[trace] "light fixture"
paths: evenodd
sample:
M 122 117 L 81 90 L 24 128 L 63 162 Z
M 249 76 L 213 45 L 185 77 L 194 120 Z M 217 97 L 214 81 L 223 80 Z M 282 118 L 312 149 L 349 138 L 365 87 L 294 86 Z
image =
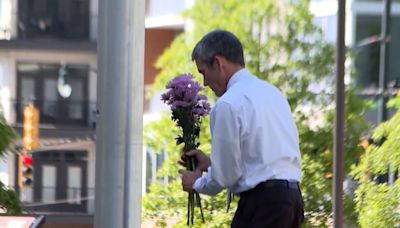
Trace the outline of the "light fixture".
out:
M 61 97 L 65 98 L 69 98 L 71 95 L 72 89 L 70 85 L 65 82 L 65 77 L 67 73 L 66 66 L 65 64 L 62 64 L 59 70 L 58 78 L 57 83 L 57 90 Z

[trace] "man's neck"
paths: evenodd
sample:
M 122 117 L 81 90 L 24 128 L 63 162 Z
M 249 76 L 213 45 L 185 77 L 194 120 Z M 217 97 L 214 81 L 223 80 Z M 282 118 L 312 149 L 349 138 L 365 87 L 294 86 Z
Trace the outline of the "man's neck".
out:
M 244 68 L 243 66 L 237 65 L 231 65 L 228 69 L 227 74 L 228 72 L 227 83 L 229 80 L 235 73 Z

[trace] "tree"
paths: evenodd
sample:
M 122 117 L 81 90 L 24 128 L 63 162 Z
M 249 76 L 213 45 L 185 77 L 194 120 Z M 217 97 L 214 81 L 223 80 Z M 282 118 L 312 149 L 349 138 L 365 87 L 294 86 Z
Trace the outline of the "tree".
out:
M 22 208 L 21 210 L 21 205 L 18 197 L 14 190 L 7 187 L 0 181 L 0 209 L 4 211 L 7 214 L 16 215 L 21 214 Z M 12 128 L 8 126 L 4 118 L 0 115 L 0 158 L 5 156 L 10 149 L 13 140 L 16 136 Z
M 399 211 L 400 203 L 399 199 L 400 195 L 400 179 L 397 179 L 393 184 L 383 183 L 378 180 L 378 176 L 387 174 L 391 165 L 391 170 L 397 170 L 397 177 L 400 169 L 400 111 L 400 91 L 395 98 L 390 101 L 389 105 L 397 110 L 394 116 L 390 119 L 378 125 L 372 134 L 371 143 L 367 148 L 358 166 L 353 170 L 353 174 L 360 183 L 356 191 L 356 208 L 359 215 L 358 222 L 361 227 L 398 227 L 400 223 L 400 215 Z
M 183 15 L 194 22 L 194 29 L 180 34 L 158 60 L 157 65 L 161 70 L 154 83 L 152 92 L 159 91 L 174 77 L 184 72 L 197 73 L 195 66 L 190 60 L 191 51 L 197 41 L 206 33 L 216 28 L 223 28 L 231 31 L 239 37 L 245 50 L 246 67 L 254 74 L 278 87 L 287 96 L 295 117 L 299 131 L 303 171 L 302 187 L 308 220 L 324 224 L 331 214 L 331 193 L 333 114 L 334 105 L 333 96 L 333 88 L 334 50 L 332 45 L 325 42 L 322 31 L 313 24 L 313 17 L 308 10 L 309 4 L 307 0 L 302 0 L 295 4 L 290 1 L 258 0 L 251 1 L 229 0 L 204 0 L 196 2 L 193 7 Z M 161 216 L 160 225 L 165 221 L 161 218 L 176 216 L 180 217 L 184 220 L 185 200 L 177 173 L 177 161 L 180 149 L 175 146 L 176 131 L 169 117 L 169 113 L 164 113 L 161 120 L 146 125 L 144 135 L 146 145 L 157 151 L 168 153 L 168 158 L 157 175 L 170 177 L 171 182 L 167 184 L 156 182 L 150 188 L 150 192 L 143 198 L 144 217 Z M 356 162 L 362 149 L 359 145 L 359 135 L 366 129 L 362 116 L 364 105 L 354 95 L 354 90 L 349 86 L 346 99 L 347 110 L 346 127 L 346 170 Z M 231 209 L 230 213 L 225 213 L 225 194 L 220 194 L 214 198 L 203 197 L 207 223 L 204 227 L 228 227 L 235 208 Z M 210 151 L 208 122 L 204 121 L 200 135 L 201 149 L 206 152 Z M 197 220 L 196 224 L 201 227 L 201 221 Z M 208 89 L 209 97 L 214 98 L 212 94 Z

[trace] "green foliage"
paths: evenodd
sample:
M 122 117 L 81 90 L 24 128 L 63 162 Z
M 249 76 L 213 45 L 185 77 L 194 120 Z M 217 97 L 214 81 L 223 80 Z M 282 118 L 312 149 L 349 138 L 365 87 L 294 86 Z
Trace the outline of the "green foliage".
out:
M 356 191 L 356 208 L 359 215 L 358 222 L 361 227 L 398 227 L 400 224 L 400 203 L 399 199 L 400 195 L 400 181 L 398 178 L 393 184 L 379 183 L 375 179 L 380 175 L 388 173 L 389 169 L 388 167 L 391 166 L 392 170 L 400 170 L 400 112 L 398 111 L 393 117 L 377 126 L 373 133 L 372 138 L 375 143 L 369 145 L 358 166 L 353 170 L 353 174 L 360 184 Z M 400 111 L 400 92 L 395 98 L 391 100 L 389 104 Z
M 0 180 L 0 209 L 6 212 L 6 214 L 15 215 L 21 214 L 22 210 L 21 208 L 21 204 L 18 197 L 13 189 L 7 188 Z M 7 124 L 5 119 L 0 115 L 0 158 L 5 156 L 9 149 L 12 144 L 13 140 L 16 136 L 16 135 L 12 128 Z
M 8 150 L 12 144 L 13 139 L 17 136 L 16 135 L 12 128 L 8 125 L 7 124 L 5 119 L 0 114 L 0 157 L 4 157 L 8 151 Z
M 245 50 L 246 67 L 254 74 L 278 87 L 287 97 L 292 108 L 299 131 L 300 145 L 302 156 L 303 177 L 301 182 L 308 222 L 324 224 L 331 215 L 332 149 L 334 106 L 333 89 L 334 49 L 332 45 L 325 42 L 321 30 L 313 24 L 313 18 L 308 9 L 308 1 L 304 0 L 294 4 L 289 1 L 259 0 L 250 1 L 232 0 L 204 0 L 196 2 L 193 7 L 183 15 L 193 21 L 194 27 L 192 31 L 181 33 L 157 61 L 157 65 L 161 70 L 154 83 L 151 94 L 162 89 L 174 77 L 184 72 L 194 73 L 195 78 L 202 80 L 191 60 L 191 51 L 197 41 L 206 33 L 216 28 L 231 30 L 241 40 Z M 158 174 L 162 176 L 177 178 L 179 168 L 177 162 L 181 149 L 175 146 L 176 129 L 170 119 L 169 113 L 164 113 L 158 121 L 146 125 L 144 133 L 146 146 L 151 147 L 156 151 L 168 153 L 168 158 Z M 185 225 L 185 203 L 179 179 L 168 184 L 154 183 L 149 193 L 144 196 L 144 217 L 153 216 L 162 214 L 177 215 L 183 219 L 176 226 Z M 357 162 L 362 150 L 359 144 L 360 135 L 367 128 L 362 116 L 366 105 L 354 96 L 354 89 L 348 87 L 346 99 L 346 125 L 345 133 L 346 171 Z M 231 213 L 225 214 L 225 194 L 220 194 L 214 197 L 204 197 L 206 225 L 196 222 L 195 226 L 214 227 L 228 227 L 235 207 L 231 209 Z M 200 134 L 201 149 L 207 153 L 210 148 L 210 135 L 207 121 L 203 121 Z M 207 88 L 207 94 L 211 100 L 215 99 L 213 93 Z M 311 90 L 310 85 L 316 87 Z M 211 207 L 212 202 L 217 202 Z M 324 85 L 322 90 L 320 85 Z
M 165 184 L 158 182 L 153 183 L 150 188 L 150 194 L 143 198 L 142 202 L 144 209 L 144 217 L 147 218 L 156 219 L 160 227 L 166 226 L 165 219 L 171 217 L 178 216 L 182 218 L 174 227 L 186 227 L 186 216 L 187 198 L 188 196 L 186 192 L 182 191 L 180 180 L 175 180 Z M 229 213 L 220 208 L 225 208 L 225 197 L 211 197 L 202 195 L 202 206 L 206 223 L 202 223 L 199 209 L 195 208 L 195 216 L 194 227 L 202 227 L 206 228 L 211 227 L 230 227 L 230 221 L 236 208 L 230 209 Z
M 21 204 L 17 195 L 15 191 L 12 189 L 7 188 L 0 180 L 0 209 L 4 211 L 5 211 L 6 214 L 11 215 L 20 215 L 22 212 Z

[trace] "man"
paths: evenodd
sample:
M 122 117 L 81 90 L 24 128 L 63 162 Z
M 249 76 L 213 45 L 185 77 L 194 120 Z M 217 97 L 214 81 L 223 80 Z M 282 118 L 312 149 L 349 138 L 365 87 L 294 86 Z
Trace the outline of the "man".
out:
M 231 192 L 241 196 L 232 223 L 231 227 L 299 227 L 303 219 L 303 202 L 298 183 L 301 177 L 300 156 L 298 141 L 298 133 L 287 100 L 277 88 L 254 76 L 245 68 L 242 45 L 235 35 L 225 30 L 215 30 L 204 36 L 197 44 L 192 53 L 192 57 L 204 79 L 204 85 L 210 87 L 215 93 L 219 97 L 210 115 L 210 126 L 212 137 L 210 159 L 200 150 L 186 151 L 185 156 L 195 156 L 198 163 L 197 169 L 193 172 L 189 171 L 181 171 L 183 189 L 188 192 L 195 191 L 203 194 L 214 195 L 226 187 Z

